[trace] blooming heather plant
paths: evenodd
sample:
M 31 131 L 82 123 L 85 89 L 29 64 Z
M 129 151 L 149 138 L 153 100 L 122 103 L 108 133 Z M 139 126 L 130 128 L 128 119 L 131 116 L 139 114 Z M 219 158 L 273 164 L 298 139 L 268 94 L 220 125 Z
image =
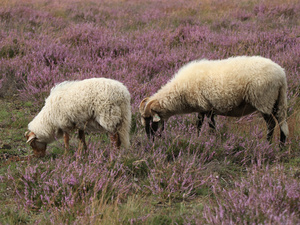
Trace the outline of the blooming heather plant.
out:
M 82 0 L 50 1 L 34 0 L 30 1 L 0 0 L 0 96 L 19 95 L 19 99 L 31 103 L 31 108 L 26 108 L 22 114 L 29 122 L 40 109 L 54 84 L 62 81 L 98 77 L 117 79 L 126 85 L 131 93 L 133 118 L 130 148 L 117 150 L 110 147 L 107 135 L 103 134 L 90 135 L 88 151 L 81 154 L 76 148 L 76 138 L 71 139 L 71 152 L 63 155 L 63 145 L 58 142 L 49 145 L 49 151 L 44 159 L 17 162 L 1 161 L 1 183 L 0 198 L 4 203 L 0 213 L 0 223 L 7 224 L 29 223 L 62 224 L 220 224 L 299 224 L 299 173 L 300 125 L 299 90 L 300 82 L 299 1 L 293 0 L 288 2 L 280 0 L 228 1 L 224 0 L 200 1 L 163 1 Z M 257 114 L 237 119 L 218 116 L 216 120 L 216 131 L 212 132 L 206 122 L 197 136 L 196 115 L 175 116 L 169 119 L 163 132 L 155 141 L 148 140 L 140 123 L 138 107 L 142 99 L 153 94 L 173 76 L 180 67 L 192 60 L 205 58 L 210 59 L 221 59 L 239 55 L 259 55 L 272 59 L 286 70 L 288 86 L 288 119 L 290 134 L 286 148 L 278 149 L 278 129 L 271 145 L 265 141 L 266 127 Z M 30 154 L 28 146 L 17 138 L 17 131 L 0 121 L 0 128 L 7 132 L 1 137 L 0 152 L 8 138 L 16 142 L 20 147 L 14 151 Z M 0 107 L 0 117 L 4 121 L 19 117 L 12 116 Z M 32 109 L 32 116 L 27 113 Z
M 16 192 L 16 200 L 22 202 L 22 207 L 29 209 L 42 210 L 52 208 L 54 209 L 59 208 L 70 209 L 77 203 L 83 201 L 88 203 L 99 196 L 103 193 L 106 195 L 101 197 L 107 200 L 112 200 L 116 198 L 120 201 L 124 199 L 122 196 L 131 190 L 131 185 L 129 179 L 125 174 L 125 169 L 122 164 L 110 160 L 106 157 L 108 149 L 103 149 L 99 151 L 96 146 L 90 146 L 89 154 L 86 159 L 81 155 L 67 156 L 61 159 L 52 160 L 37 165 L 33 165 L 25 168 L 17 167 L 18 175 L 19 179 L 15 180 L 12 175 L 10 177 Z M 110 158 L 116 158 L 119 156 L 111 153 Z
M 267 167 L 263 169 L 254 166 L 241 181 L 235 182 L 233 187 L 224 189 L 217 185 L 212 186 L 216 199 L 216 206 L 212 208 L 208 207 L 205 207 L 204 216 L 209 224 L 231 224 L 250 223 L 254 222 L 258 224 L 297 224 L 300 222 L 299 215 L 300 203 L 299 205 L 300 191 L 300 184 L 298 180 L 289 178 L 283 171 L 282 166 L 276 166 L 272 168 Z

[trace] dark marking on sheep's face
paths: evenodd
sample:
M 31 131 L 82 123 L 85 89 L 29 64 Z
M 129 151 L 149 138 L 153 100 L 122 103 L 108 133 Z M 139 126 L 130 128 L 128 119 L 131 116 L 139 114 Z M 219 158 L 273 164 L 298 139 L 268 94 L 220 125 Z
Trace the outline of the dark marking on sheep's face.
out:
M 160 108 L 159 104 L 157 100 L 153 100 L 149 101 L 149 98 L 146 98 L 142 100 L 140 104 L 139 109 L 141 116 L 141 121 L 143 126 L 145 126 L 146 133 L 149 139 L 152 136 L 154 140 L 155 133 L 157 132 L 159 125 L 160 121 L 161 123 L 161 118 L 158 111 L 156 110 Z
M 35 140 L 31 142 L 30 145 L 32 147 L 33 151 L 35 157 L 44 157 L 46 154 L 46 150 L 47 144 L 45 143 L 37 142 L 39 141 Z
M 30 131 L 29 131 L 25 133 L 25 136 L 27 140 L 27 143 L 29 143 L 33 150 L 34 156 L 37 157 L 44 157 L 46 153 L 47 143 L 41 142 L 38 141 L 38 139 L 34 133 Z
M 157 131 L 159 126 L 159 122 L 154 122 L 152 117 L 144 118 L 142 116 L 142 120 L 146 121 L 145 122 L 145 130 L 148 137 L 149 138 L 153 137 L 153 141 L 154 139 L 155 134 Z

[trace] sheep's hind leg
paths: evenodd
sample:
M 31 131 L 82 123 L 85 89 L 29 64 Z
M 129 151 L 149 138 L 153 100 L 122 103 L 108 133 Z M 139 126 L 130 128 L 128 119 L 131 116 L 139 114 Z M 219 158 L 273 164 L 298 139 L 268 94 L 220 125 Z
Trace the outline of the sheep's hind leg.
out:
M 267 136 L 267 140 L 269 141 L 270 144 L 272 141 L 272 140 L 274 129 L 276 125 L 276 122 L 271 114 L 262 114 L 265 121 L 266 121 L 268 130 Z
M 85 140 L 85 135 L 84 130 L 79 129 L 78 134 L 79 142 L 80 140 L 79 147 L 77 148 L 81 149 L 83 148 L 86 152 L 87 148 L 87 146 Z
M 118 148 L 120 148 L 121 144 L 120 138 L 118 134 L 119 133 L 114 133 L 116 134 L 111 134 L 110 137 L 111 142 L 112 146 L 114 146 Z
M 198 136 L 199 136 L 203 123 L 205 115 L 207 114 L 204 113 L 199 113 L 198 116 L 197 124 Z
M 207 116 L 209 119 L 209 127 L 214 130 L 216 129 L 215 125 L 214 115 L 215 117 L 215 115 L 211 110 L 208 114 L 207 112 Z
M 280 147 L 283 147 L 286 141 L 286 136 L 287 138 L 286 134 L 288 133 L 288 127 L 286 123 L 287 122 L 283 122 L 285 123 L 285 125 L 281 124 L 281 121 L 278 115 L 278 103 L 275 103 L 275 105 L 273 109 L 273 112 L 272 112 L 274 116 L 278 122 L 278 123 L 280 127 Z
M 280 129 L 280 147 L 283 147 L 286 141 L 286 136 L 284 132 Z

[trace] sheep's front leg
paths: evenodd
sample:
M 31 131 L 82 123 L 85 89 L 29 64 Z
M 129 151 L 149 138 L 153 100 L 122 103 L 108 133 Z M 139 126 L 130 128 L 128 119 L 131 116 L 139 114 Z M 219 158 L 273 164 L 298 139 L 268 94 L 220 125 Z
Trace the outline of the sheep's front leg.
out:
M 198 121 L 197 125 L 198 131 L 198 137 L 201 130 L 203 124 L 204 118 L 206 115 L 209 120 L 208 123 L 209 123 L 209 127 L 214 130 L 216 129 L 215 126 L 215 122 L 214 118 L 215 114 L 214 115 L 213 111 L 209 111 L 208 113 L 199 113 L 198 116 Z
M 65 151 L 69 151 L 69 134 L 66 132 L 64 132 L 63 135 L 64 139 Z
M 203 123 L 204 119 L 205 113 L 199 113 L 198 116 L 197 124 L 198 136 L 199 136 Z
M 161 127 L 159 137 L 162 137 L 162 132 L 163 132 L 165 128 L 165 123 L 163 119 L 161 122 Z
M 87 150 L 87 146 L 85 140 L 85 135 L 84 130 L 79 130 L 78 135 L 79 141 L 80 139 L 80 144 L 79 148 L 81 149 L 83 146 L 84 150 Z
M 163 132 L 165 128 L 165 123 L 166 122 L 162 121 L 161 126 L 161 131 Z
M 116 134 L 111 134 L 110 137 L 111 143 L 112 145 L 118 147 L 116 148 L 120 148 L 121 144 L 121 143 L 118 133 L 114 133 Z
M 214 118 L 215 114 L 214 115 L 212 111 L 211 110 L 208 114 L 207 112 L 207 116 L 209 119 L 209 127 L 214 130 L 216 129 L 215 126 L 215 122 Z

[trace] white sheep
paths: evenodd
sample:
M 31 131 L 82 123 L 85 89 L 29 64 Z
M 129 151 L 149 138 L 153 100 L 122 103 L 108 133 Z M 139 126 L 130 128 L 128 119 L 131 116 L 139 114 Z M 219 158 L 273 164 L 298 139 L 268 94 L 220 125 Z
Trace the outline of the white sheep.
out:
M 142 124 L 145 126 L 148 137 L 155 134 L 158 128 L 158 122 L 162 122 L 175 114 L 184 114 L 188 113 L 199 112 L 198 128 L 201 128 L 204 115 L 210 117 L 212 121 L 210 127 L 215 127 L 213 116 L 216 115 L 239 117 L 249 114 L 257 110 L 263 115 L 268 127 L 267 139 L 271 142 L 276 123 L 273 117 L 274 116 L 278 122 L 280 127 L 280 142 L 284 144 L 289 132 L 286 120 L 287 116 L 287 83 L 284 70 L 277 64 L 268 59 L 258 56 L 239 56 L 221 60 L 206 60 L 194 61 L 182 67 L 174 77 L 154 95 L 148 98 L 143 99 L 139 108 L 141 115 Z
M 80 145 L 86 148 L 84 131 L 106 131 L 110 133 L 112 143 L 118 147 L 122 144 L 127 148 L 129 147 L 129 134 L 131 122 L 131 117 L 130 94 L 125 86 L 121 83 L 115 80 L 103 78 L 93 78 L 80 81 L 66 81 L 59 84 L 52 88 L 50 95 L 46 100 L 44 106 L 37 116 L 28 124 L 28 130 L 25 134 L 27 141 L 33 149 L 35 156 L 40 157 L 45 156 L 47 144 L 63 136 L 66 150 L 69 150 L 69 132 L 75 128 L 79 129 L 79 133 Z

